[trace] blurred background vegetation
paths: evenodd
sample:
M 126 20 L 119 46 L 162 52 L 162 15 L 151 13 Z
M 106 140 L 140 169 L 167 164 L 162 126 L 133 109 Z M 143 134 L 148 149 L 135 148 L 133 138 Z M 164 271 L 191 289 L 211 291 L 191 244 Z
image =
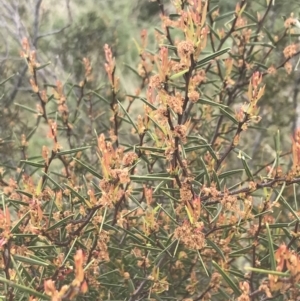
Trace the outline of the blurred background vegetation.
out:
M 95 91 L 109 93 L 106 89 L 107 82 L 104 67 L 104 54 L 103 47 L 105 43 L 110 44 L 117 59 L 117 71 L 121 84 L 120 100 L 124 100 L 127 94 L 132 95 L 139 82 L 137 76 L 127 66 L 137 67 L 139 55 L 134 39 L 140 43 L 140 31 L 147 27 L 149 38 L 148 48 L 155 52 L 158 48 L 154 39 L 155 28 L 160 21 L 160 8 L 157 2 L 145 0 L 120 1 L 89 0 L 84 2 L 77 0 L 56 1 L 52 0 L 0 0 L 2 9 L 0 13 L 0 32 L 3 42 L 0 46 L 0 59 L 1 81 L 8 80 L 1 88 L 0 121 L 0 160 L 3 167 L 14 170 L 22 156 L 21 134 L 25 135 L 28 142 L 27 156 L 36 154 L 35 150 L 48 143 L 44 133 L 46 126 L 45 120 L 38 124 L 37 117 L 32 119 L 32 113 L 24 110 L 23 106 L 36 110 L 37 101 L 29 82 L 29 76 L 26 64 L 19 54 L 23 37 L 29 38 L 32 49 L 36 49 L 38 61 L 42 64 L 51 63 L 39 72 L 39 85 L 55 85 L 57 79 L 67 86 L 79 84 L 84 74 L 83 57 L 88 57 L 92 64 L 94 81 L 86 86 Z M 242 143 L 249 147 L 248 154 L 255 159 L 257 154 L 263 152 L 265 157 L 273 157 L 273 142 L 270 138 L 280 129 L 284 151 L 290 151 L 290 138 L 296 127 L 300 125 L 297 112 L 299 99 L 298 92 L 300 80 L 299 71 L 294 68 L 289 76 L 282 67 L 273 77 L 268 77 L 266 93 L 260 105 L 262 121 L 259 125 L 260 133 Z M 284 29 L 282 17 L 294 13 L 298 18 L 300 10 L 299 0 L 275 1 L 266 24 L 271 35 L 280 35 Z M 238 0 L 210 0 L 210 9 L 219 4 L 219 13 L 228 12 L 228 18 L 219 20 L 220 27 L 230 20 Z M 98 119 L 93 120 L 93 127 L 99 133 L 108 128 L 108 114 L 104 114 L 110 109 L 94 102 L 93 110 L 99 110 Z M 77 130 L 76 142 L 82 145 L 90 144 L 93 134 L 80 136 L 80 130 L 85 123 L 89 116 L 81 114 L 76 123 Z M 247 5 L 247 10 L 255 15 L 265 8 L 266 0 L 251 1 Z M 287 41 L 283 40 L 271 57 L 273 63 L 281 61 L 283 57 L 282 50 Z M 74 95 L 74 104 L 69 100 L 69 107 L 75 104 L 81 89 L 70 89 Z M 169 1 L 162 0 L 168 14 L 171 10 Z M 293 42 L 298 42 L 298 35 L 287 37 Z M 56 107 L 53 103 L 51 117 L 56 117 Z M 300 30 L 296 29 L 296 35 Z M 267 61 L 266 66 L 271 64 Z
M 84 71 L 82 60 L 85 56 L 92 61 L 95 90 L 102 87 L 106 79 L 104 67 L 104 52 L 103 48 L 105 43 L 111 45 L 118 62 L 118 73 L 122 84 L 130 95 L 134 86 L 134 77 L 128 77 L 130 71 L 123 66 L 125 62 L 133 65 L 137 63 L 138 51 L 133 41 L 134 37 L 138 39 L 140 31 L 145 27 L 153 27 L 159 19 L 159 8 L 156 3 L 145 1 L 105 1 L 93 0 L 85 2 L 73 0 L 61 1 L 40 0 L 22 1 L 4 0 L 0 2 L 3 9 L 0 14 L 0 32 L 4 42 L 0 44 L 1 56 L 1 81 L 9 79 L 1 88 L 0 129 L 1 144 L 0 151 L 0 160 L 5 167 L 15 169 L 18 160 L 22 159 L 21 144 L 21 135 L 24 134 L 27 138 L 31 137 L 32 131 L 36 131 L 29 143 L 27 154 L 33 154 L 37 155 L 35 151 L 48 143 L 44 133 L 47 126 L 45 122 L 36 128 L 37 123 L 36 118 L 32 118 L 32 112 L 25 111 L 22 105 L 35 110 L 37 102 L 29 82 L 30 76 L 23 58 L 20 57 L 21 43 L 24 36 L 29 39 L 32 49 L 36 49 L 38 61 L 42 64 L 51 63 L 39 73 L 39 85 L 55 85 L 57 80 L 77 84 L 83 79 Z M 104 108 L 99 114 L 104 125 L 108 118 L 104 113 L 110 108 Z M 55 105 L 51 117 L 55 117 Z M 98 133 L 102 131 L 102 127 L 97 127 Z M 88 117 L 81 115 L 82 120 Z M 15 143 L 16 139 L 20 143 Z

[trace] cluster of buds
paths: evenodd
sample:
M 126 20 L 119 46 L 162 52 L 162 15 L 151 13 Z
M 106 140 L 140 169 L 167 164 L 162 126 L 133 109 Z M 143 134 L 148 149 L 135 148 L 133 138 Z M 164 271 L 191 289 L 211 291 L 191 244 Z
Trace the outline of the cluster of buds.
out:
M 49 130 L 48 137 L 52 139 L 54 143 L 53 150 L 55 153 L 60 152 L 58 151 L 62 148 L 61 147 L 58 142 L 57 135 L 57 123 L 54 121 L 50 119 L 48 122 L 49 126 Z
M 36 62 L 36 54 L 35 50 L 31 50 L 30 47 L 29 42 L 27 38 L 23 38 L 22 43 L 22 49 L 20 53 L 20 56 L 26 59 L 26 60 L 28 64 L 29 70 L 32 75 L 34 75 L 35 69 L 39 67 L 40 66 L 39 63 Z
M 248 124 L 250 120 L 251 121 L 256 123 L 260 121 L 261 117 L 258 115 L 259 109 L 256 103 L 260 100 L 264 93 L 265 89 L 265 85 L 263 86 L 260 85 L 262 81 L 262 74 L 258 71 L 254 72 L 251 78 L 249 83 L 247 96 L 248 96 L 249 103 L 245 103 L 241 108 L 236 114 L 236 117 L 239 122 L 243 124 L 242 129 L 246 131 L 247 125 Z
M 207 12 L 208 0 L 203 1 L 201 0 L 197 0 L 193 1 L 190 1 L 190 5 L 187 11 L 183 11 L 180 6 L 178 8 L 178 12 L 181 16 L 178 23 L 180 28 L 185 33 L 186 41 L 190 41 L 192 44 L 194 49 L 193 51 L 195 58 L 199 56 L 202 50 L 206 47 L 207 41 L 207 37 L 209 32 L 208 27 L 204 26 L 205 24 Z
M 235 82 L 234 81 L 231 77 L 232 70 L 233 68 L 233 64 L 234 62 L 232 58 L 230 57 L 228 58 L 224 61 L 225 65 L 226 72 L 225 77 L 226 84 L 227 88 L 228 88 L 233 85 L 234 85 Z
M 148 80 L 148 75 L 152 72 L 153 68 L 154 60 L 154 55 L 146 51 L 146 48 L 148 44 L 148 34 L 147 30 L 143 29 L 140 34 L 141 40 L 141 47 L 137 46 L 140 54 L 140 58 L 141 60 L 138 66 L 138 72 L 140 76 L 144 79 L 142 87 L 143 88 L 146 81 L 145 80 L 149 81 Z
M 243 281 L 239 283 L 240 291 L 241 289 L 242 293 L 238 298 L 237 300 L 240 301 L 250 301 L 250 296 L 249 298 L 250 290 L 250 286 L 248 282 L 247 281 Z
M 143 228 L 142 228 L 144 235 L 149 236 L 153 233 L 158 231 L 159 229 L 159 225 L 157 221 L 156 210 L 149 206 L 147 210 L 145 212 L 143 219 Z
M 53 89 L 54 97 L 57 101 L 58 107 L 58 111 L 61 115 L 62 119 L 64 123 L 67 123 L 69 114 L 68 107 L 66 103 L 66 97 L 63 92 L 63 86 L 61 82 L 59 81 L 56 82 L 56 87 L 57 88 Z
M 45 164 L 45 166 L 49 166 L 49 148 L 48 150 L 47 146 L 44 145 L 42 148 L 42 156 L 44 160 Z
M 287 73 L 290 74 L 292 72 L 293 68 L 291 61 L 288 59 L 290 59 L 296 55 L 299 51 L 299 44 L 297 44 L 293 43 L 285 47 L 283 51 L 284 56 L 287 60 L 284 65 L 284 67 Z
M 179 42 L 177 46 L 178 55 L 180 58 L 180 63 L 186 67 L 190 67 L 191 63 L 191 55 L 193 55 L 195 51 L 193 42 L 189 40 L 186 40 Z
M 169 76 L 171 71 L 172 63 L 170 59 L 169 58 L 168 49 L 165 47 L 161 47 L 158 57 L 155 58 L 155 59 L 157 66 L 159 73 L 158 71 L 159 76 L 159 80 L 160 84 L 155 85 L 155 89 L 156 87 L 159 91 L 160 88 L 164 88 L 164 84 L 166 80 Z
M 297 129 L 292 140 L 292 147 L 293 163 L 292 172 L 294 176 L 297 175 L 299 175 L 300 171 L 300 129 Z
M 172 144 L 171 139 L 181 140 L 184 144 L 186 141 L 186 137 L 189 131 L 189 123 L 181 121 L 176 125 L 172 119 L 175 113 L 178 117 L 183 115 L 184 111 L 187 107 L 187 102 L 196 103 L 200 97 L 200 93 L 198 89 L 199 84 L 205 80 L 205 72 L 194 70 L 196 62 L 201 52 L 206 46 L 209 29 L 205 24 L 206 20 L 208 1 L 206 0 L 186 1 L 187 7 L 185 10 L 180 0 L 174 2 L 179 17 L 176 22 L 165 15 L 161 16 L 166 36 L 171 44 L 176 47 L 168 48 L 162 45 L 159 52 L 154 59 L 158 68 L 158 73 L 150 77 L 147 92 L 147 100 L 157 108 L 154 112 L 146 112 L 160 127 L 165 137 L 158 136 L 156 140 L 158 144 Z M 170 93 L 169 88 L 168 81 L 173 81 L 182 76 L 189 76 L 188 85 L 186 92 L 179 91 L 175 89 Z M 178 29 L 185 35 L 185 39 L 181 41 L 172 41 L 169 34 L 169 27 L 171 26 Z M 180 60 L 173 60 L 170 56 L 170 51 L 174 51 Z
M 29 81 L 33 92 L 37 94 L 41 102 L 41 105 L 37 105 L 38 113 L 39 111 L 42 116 L 45 114 L 44 111 L 44 107 L 47 102 L 48 102 L 48 98 L 47 94 L 45 90 L 40 90 L 39 85 L 38 87 L 36 72 L 40 65 L 36 60 L 36 54 L 35 50 L 31 50 L 30 47 L 29 42 L 27 38 L 22 39 L 22 50 L 20 54 L 21 57 L 25 58 L 26 61 L 29 69 L 29 71 L 32 76 Z
M 239 3 L 237 3 L 235 11 L 237 16 L 237 20 L 235 26 L 241 29 L 234 31 L 233 37 L 234 36 L 237 47 L 237 51 L 239 56 L 243 57 L 243 53 L 244 53 L 248 43 L 250 42 L 251 37 L 252 33 L 252 29 L 247 26 L 247 19 L 242 17 L 243 10 L 245 9 L 245 5 L 241 8 Z M 247 64 L 244 60 L 243 58 L 239 63 L 239 67 L 240 66 L 245 63 L 246 64 Z
M 129 171 L 129 167 L 134 164 L 137 158 L 136 154 L 132 152 L 129 152 L 124 155 L 123 148 L 114 149 L 112 143 L 105 141 L 105 137 L 102 133 L 98 139 L 98 147 L 102 171 L 103 175 L 103 179 L 100 181 L 100 187 L 102 192 L 102 196 L 99 202 L 104 206 L 112 206 L 115 202 L 119 200 L 123 197 L 125 193 L 123 189 L 123 184 L 127 184 L 130 182 Z
M 205 236 L 203 232 L 203 230 L 204 226 L 202 222 L 197 222 L 193 224 L 192 225 L 190 221 L 186 220 L 185 220 L 182 225 L 176 228 L 174 232 L 174 239 L 178 239 L 179 240 L 188 248 L 194 250 L 199 250 L 205 247 L 206 244 L 205 240 Z
M 38 233 L 39 231 L 40 226 L 42 225 L 43 219 L 43 213 L 40 202 L 38 199 L 39 198 L 34 198 L 29 202 L 30 216 L 30 223 L 29 225 L 30 231 L 34 233 L 34 232 Z
M 299 28 L 300 27 L 300 23 L 298 19 L 294 17 L 294 13 L 291 13 L 290 17 L 287 18 L 284 23 L 284 27 L 288 29 L 290 34 L 294 33 L 294 28 L 297 27 Z
M 138 115 L 137 121 L 137 125 L 138 133 L 139 135 L 143 135 L 145 132 L 147 128 L 149 120 L 149 117 L 147 116 L 142 117 L 141 115 Z M 146 110 L 148 110 L 149 108 L 149 107 L 145 105 L 145 107 L 148 107 L 144 109 Z
M 167 281 L 167 277 L 160 279 L 159 270 L 159 268 L 154 268 L 151 275 L 147 276 L 150 281 L 153 281 L 153 283 L 151 287 L 151 291 L 154 293 L 155 293 L 159 294 L 169 290 L 169 284 Z
M 93 77 L 92 79 L 92 69 L 90 61 L 88 58 L 83 58 L 83 62 L 85 70 L 85 79 L 87 82 L 92 81 Z M 81 84 L 80 85 L 81 87 Z
M 260 85 L 262 81 L 262 75 L 261 73 L 257 71 L 258 72 L 254 72 L 249 83 L 248 90 L 248 98 L 250 102 L 249 109 L 248 107 L 247 114 L 249 114 L 251 116 L 257 112 L 257 102 L 260 100 L 264 93 L 265 87 L 265 85 L 261 87 L 260 86 Z
M 23 134 L 21 136 L 21 145 L 24 149 L 25 148 L 28 146 L 28 142 L 26 138 L 26 136 L 27 135 Z
M 10 214 L 8 206 L 7 208 L 6 206 L 4 211 L 3 212 L 0 208 L 0 229 L 2 229 L 3 230 L 0 235 L 0 249 L 1 251 L 3 247 L 7 242 L 10 236 L 11 222 Z
M 115 68 L 116 70 L 115 58 L 114 58 L 110 47 L 106 44 L 105 43 L 104 49 L 106 61 L 105 65 L 105 69 L 107 73 L 109 80 L 111 86 L 114 93 L 116 94 L 119 88 L 119 78 L 115 76 Z
M 291 58 L 296 55 L 296 54 L 299 49 L 299 45 L 295 44 L 290 44 L 292 45 L 288 45 L 283 51 L 283 53 L 286 59 Z

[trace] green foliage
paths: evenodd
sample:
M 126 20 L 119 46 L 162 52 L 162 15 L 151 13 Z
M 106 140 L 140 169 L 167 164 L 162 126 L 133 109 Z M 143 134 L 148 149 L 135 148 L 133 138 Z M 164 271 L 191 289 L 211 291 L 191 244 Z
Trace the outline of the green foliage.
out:
M 244 0 L 236 4 L 214 1 L 173 1 L 174 7 L 159 0 L 150 4 L 118 5 L 111 1 L 100 19 L 93 8 L 83 11 L 72 28 L 61 39 L 61 46 L 54 45 L 48 52 L 61 52 L 61 64 L 66 67 L 55 74 L 46 71 L 51 67 L 35 48 L 37 44 L 24 37 L 21 44 L 21 56 L 24 60 L 30 83 L 30 95 L 25 93 L 27 101 L 15 102 L 14 109 L 7 105 L 1 116 L 12 136 L 2 132 L 0 148 L 4 149 L 0 175 L 1 194 L 0 213 L 0 292 L 8 300 L 194 300 L 297 300 L 299 289 L 300 258 L 298 254 L 299 219 L 298 184 L 300 180 L 300 130 L 293 131 L 289 121 L 296 118 L 295 107 L 280 100 L 273 102 L 283 88 L 289 88 L 300 51 L 297 42 L 299 34 L 294 16 L 272 23 L 269 19 L 284 8 L 269 1 L 256 1 L 247 6 Z M 142 25 L 147 11 L 154 19 L 158 10 L 161 15 L 161 27 L 141 31 L 140 36 L 133 38 L 125 26 L 114 31 L 111 16 L 119 6 L 127 16 L 135 14 Z M 116 56 L 127 53 L 118 38 L 123 32 L 130 48 L 125 72 Z M 13 76 L 3 78 L 0 84 L 4 97 L 14 89 L 11 83 Z M 103 33 L 113 45 L 104 44 L 102 55 L 93 51 L 100 46 L 97 40 Z M 95 54 L 93 58 L 82 57 L 76 46 L 80 40 L 84 45 L 83 50 Z M 285 105 L 291 112 L 284 114 L 279 109 Z M 281 130 L 267 130 L 275 124 L 279 125 Z M 47 40 L 40 40 L 41 48 L 46 47 Z

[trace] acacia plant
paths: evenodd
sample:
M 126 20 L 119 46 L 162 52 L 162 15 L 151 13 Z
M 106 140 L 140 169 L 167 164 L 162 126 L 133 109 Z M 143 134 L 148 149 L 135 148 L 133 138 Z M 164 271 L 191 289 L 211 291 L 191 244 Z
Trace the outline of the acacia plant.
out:
M 28 107 L 26 100 L 17 106 L 25 110 L 20 116 L 34 120 L 31 130 L 9 142 L 11 147 L 18 147 L 22 158 L 16 166 L 2 165 L 1 175 L 0 246 L 0 292 L 4 300 L 183 300 L 187 301 L 214 300 L 298 300 L 300 276 L 298 186 L 300 179 L 300 130 L 290 134 L 290 144 L 281 149 L 281 130 L 274 133 L 273 157 L 266 156 L 259 144 L 253 143 L 258 135 L 268 135 L 262 124 L 270 113 L 264 106 L 274 95 L 268 93 L 268 83 L 275 82 L 279 85 L 291 77 L 300 50 L 297 41 L 297 21 L 292 14 L 276 28 L 269 22 L 273 1 L 240 1 L 232 12 L 222 12 L 215 0 L 174 0 L 168 14 L 161 0 L 157 0 L 162 25 L 151 32 L 142 29 L 140 38 L 134 40 L 139 52 L 139 65 L 129 67 L 133 72 L 132 82 L 136 84 L 134 91 L 121 87 L 115 57 L 109 45 L 104 45 L 107 84 L 94 83 L 92 63 L 87 57 L 82 60 L 85 72 L 80 82 L 46 82 L 39 79 L 39 70 L 50 67 L 38 61 L 28 37 L 23 39 L 21 52 L 31 77 L 32 98 L 36 100 L 36 108 Z M 48 141 L 41 149 L 33 146 L 42 138 Z M 249 153 L 255 153 L 255 160 Z

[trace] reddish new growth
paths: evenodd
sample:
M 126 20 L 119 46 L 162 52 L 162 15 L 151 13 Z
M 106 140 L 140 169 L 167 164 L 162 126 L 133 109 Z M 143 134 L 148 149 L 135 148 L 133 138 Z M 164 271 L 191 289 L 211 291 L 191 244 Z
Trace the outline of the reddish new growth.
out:
M 276 272 L 290 272 L 284 276 L 273 274 L 268 274 L 268 283 L 262 283 L 258 289 L 265 292 L 268 298 L 271 298 L 273 293 L 280 290 L 285 292 L 289 290 L 291 300 L 296 300 L 300 293 L 299 289 L 296 285 L 300 280 L 300 257 L 294 250 L 290 250 L 285 244 L 281 244 L 275 253 L 276 267 Z
M 84 255 L 82 250 L 78 250 L 74 256 L 75 268 L 75 277 L 70 285 L 65 285 L 58 291 L 53 280 L 49 279 L 44 281 L 44 290 L 47 295 L 51 297 L 51 301 L 61 301 L 66 299 L 73 300 L 78 294 L 82 293 L 86 293 L 88 290 L 87 283 L 84 278 L 84 272 L 83 268 L 84 262 Z
M 111 48 L 106 44 L 105 43 L 104 49 L 106 61 L 105 65 L 105 69 L 107 73 L 110 83 L 114 90 L 117 91 L 118 87 L 118 85 L 119 84 L 115 83 L 114 75 L 115 69 L 115 59 L 112 54 Z

